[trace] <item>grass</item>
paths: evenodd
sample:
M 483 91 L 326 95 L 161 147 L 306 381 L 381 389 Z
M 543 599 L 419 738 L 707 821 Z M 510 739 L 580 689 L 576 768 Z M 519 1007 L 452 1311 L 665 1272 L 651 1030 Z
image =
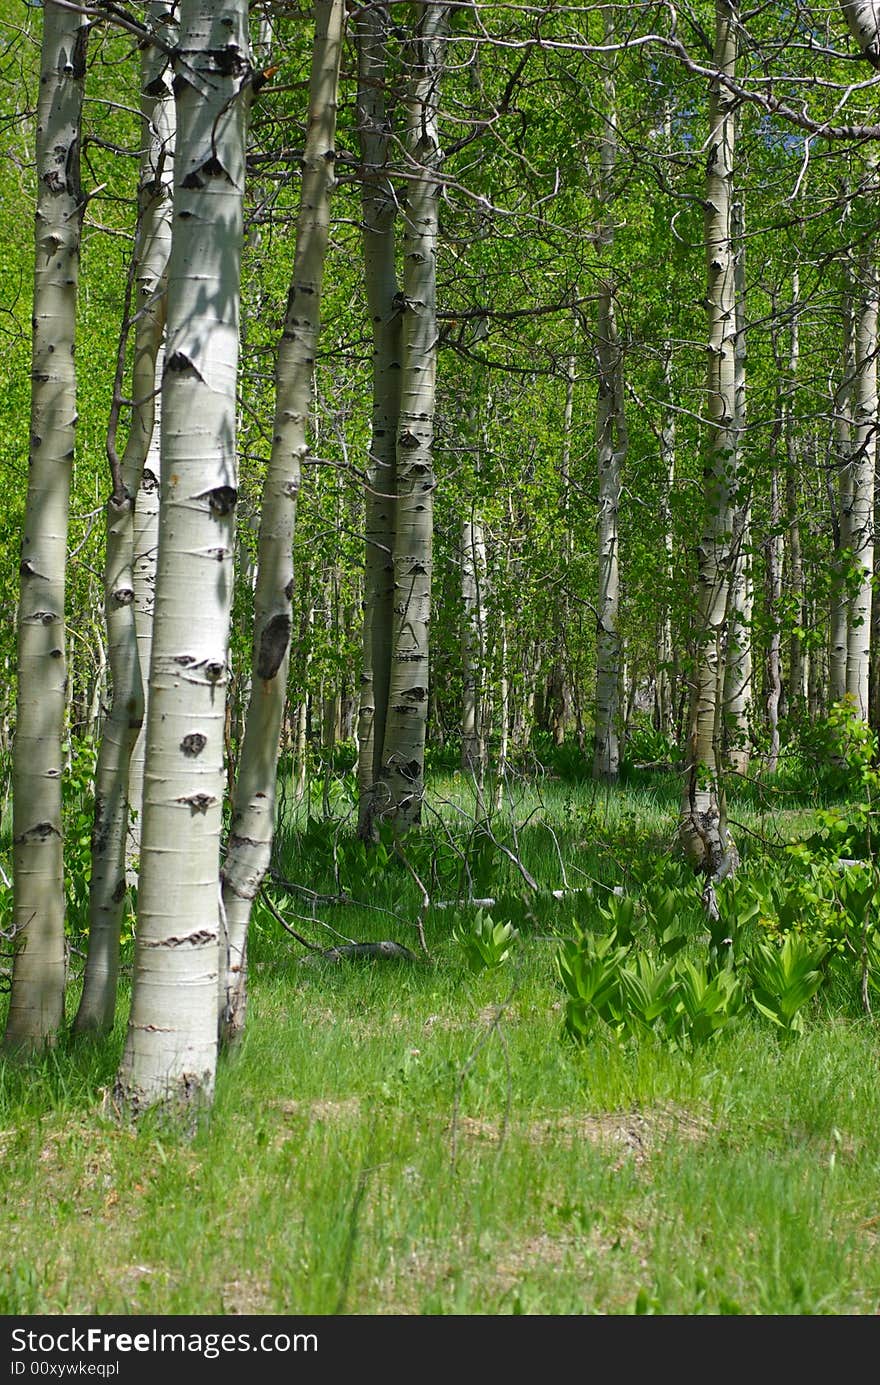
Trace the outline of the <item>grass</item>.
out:
M 880 1310 L 877 1031 L 872 1019 L 813 1009 L 805 1036 L 783 1044 L 757 1015 L 692 1056 L 647 1043 L 622 1047 L 601 1039 L 581 1050 L 560 1039 L 564 995 L 555 975 L 552 905 L 545 897 L 525 924 L 510 961 L 495 971 L 472 973 L 450 930 L 463 911 L 430 909 L 423 917 L 429 960 L 333 962 L 311 957 L 260 907 L 253 931 L 250 1010 L 244 1043 L 220 1062 L 214 1109 L 189 1137 L 149 1116 L 135 1127 L 119 1122 L 108 1098 L 121 1051 L 128 997 L 123 991 L 114 1035 L 102 1044 L 67 1040 L 37 1064 L 0 1070 L 0 1195 L 5 1232 L 0 1284 L 2 1314 L 869 1314 Z M 419 876 L 437 900 L 463 888 L 466 785 L 436 772 L 431 843 L 413 847 L 409 870 L 392 858 L 379 870 L 359 857 L 348 826 L 327 830 L 290 823 L 279 841 L 279 873 L 322 894 L 346 890 L 360 905 L 310 905 L 308 897 L 275 890 L 273 897 L 295 928 L 323 947 L 344 938 L 386 938 L 418 948 Z M 634 888 L 652 873 L 681 871 L 666 855 L 674 832 L 677 796 L 672 776 L 610 792 L 560 780 L 522 786 L 512 807 L 517 833 L 499 821 L 495 832 L 546 890 L 593 880 Z M 523 894 L 518 867 L 485 840 L 469 844 L 473 894 Z M 744 869 L 767 854 L 761 840 L 808 818 L 809 803 L 772 817 L 742 795 Z

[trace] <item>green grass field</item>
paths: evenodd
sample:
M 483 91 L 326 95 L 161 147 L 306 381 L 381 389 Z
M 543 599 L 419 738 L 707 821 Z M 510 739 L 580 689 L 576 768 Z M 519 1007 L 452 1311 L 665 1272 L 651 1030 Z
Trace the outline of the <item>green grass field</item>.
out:
M 872 1314 L 880 1310 L 880 1096 L 877 1024 L 871 1016 L 812 1001 L 803 1035 L 783 1039 L 756 1012 L 692 1053 L 655 1042 L 618 1042 L 608 1033 L 579 1048 L 561 1036 L 565 995 L 554 966 L 558 921 L 539 895 L 503 965 L 475 972 L 452 933 L 469 909 L 420 909 L 419 877 L 434 902 L 463 893 L 530 896 L 520 866 L 546 891 L 599 880 L 635 891 L 647 872 L 667 868 L 677 809 L 675 779 L 599 793 L 590 785 L 551 780 L 522 786 L 492 831 L 520 865 L 485 839 L 468 841 L 466 786 L 436 774 L 426 840 L 404 865 L 392 857 L 379 870 L 359 856 L 343 811 L 330 826 L 289 821 L 275 861 L 282 878 L 323 895 L 345 893 L 359 903 L 330 904 L 275 885 L 270 898 L 292 926 L 315 945 L 391 938 L 419 953 L 419 960 L 327 960 L 305 950 L 261 904 L 253 928 L 248 1029 L 238 1052 L 221 1057 L 213 1113 L 189 1134 L 147 1116 L 135 1127 L 119 1121 L 110 1097 L 123 1039 L 128 995 L 122 993 L 116 1030 L 106 1043 L 66 1042 L 38 1064 L 0 1071 L 0 1177 L 5 1246 L 0 1267 L 0 1314 Z M 807 798 L 770 809 L 745 792 L 730 808 L 739 828 L 745 871 L 811 818 Z M 696 882 L 687 927 L 695 957 L 705 948 Z

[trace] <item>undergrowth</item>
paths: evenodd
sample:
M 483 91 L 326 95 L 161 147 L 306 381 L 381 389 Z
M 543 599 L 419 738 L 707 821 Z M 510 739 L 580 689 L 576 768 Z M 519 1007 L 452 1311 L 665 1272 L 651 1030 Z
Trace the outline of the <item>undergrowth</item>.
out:
M 0 1313 L 582 1314 L 874 1313 L 880 1305 L 880 1265 L 876 1256 L 877 1068 L 874 814 L 869 783 L 846 803 L 837 792 L 763 801 L 756 790 L 730 796 L 743 860 L 736 880 L 718 887 L 718 919 L 706 917 L 699 883 L 674 855 L 679 783 L 673 771 L 608 790 L 553 774 L 509 780 L 502 809 L 478 816 L 473 783 L 435 766 L 422 834 L 398 850 L 390 836 L 369 851 L 355 839 L 350 772 L 335 772 L 329 817 L 325 782 L 307 803 L 286 802 L 270 879 L 256 907 L 251 937 L 249 1022 L 240 1049 L 221 1058 L 214 1109 L 189 1137 L 149 1116 L 130 1126 L 113 1109 L 112 1088 L 127 1019 L 129 973 L 125 969 L 117 1024 L 106 1042 L 64 1040 L 40 1062 L 0 1068 L 0 1189 L 6 1226 Z M 339 956 L 346 943 L 395 940 L 417 958 Z M 76 1011 L 80 958 L 73 952 L 69 1007 Z

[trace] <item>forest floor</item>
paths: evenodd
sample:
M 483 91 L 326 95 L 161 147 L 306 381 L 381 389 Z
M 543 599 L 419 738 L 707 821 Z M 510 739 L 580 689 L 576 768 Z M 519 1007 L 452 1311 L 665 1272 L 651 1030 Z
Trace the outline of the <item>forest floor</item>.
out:
M 418 959 L 322 958 L 292 937 L 263 903 L 253 925 L 249 1022 L 238 1052 L 221 1057 L 213 1112 L 187 1135 L 156 1118 L 120 1122 L 110 1097 L 124 1037 L 129 995 L 123 989 L 116 1028 L 106 1042 L 66 1041 L 36 1066 L 0 1068 L 0 1204 L 4 1228 L 0 1304 L 2 1314 L 873 1314 L 880 1310 L 879 1029 L 861 1006 L 813 997 L 801 1032 L 781 1033 L 755 1010 L 693 1048 L 599 1028 L 579 1045 L 564 1033 L 566 998 L 555 959 L 574 925 L 564 896 L 604 884 L 636 896 L 651 880 L 673 885 L 695 958 L 707 952 L 698 888 L 672 854 L 677 803 L 671 775 L 599 793 L 586 781 L 525 783 L 485 835 L 466 814 L 467 785 L 437 772 L 424 839 L 403 863 L 390 850 L 368 857 L 354 840 L 338 784 L 331 819 L 292 817 L 280 835 L 271 905 L 314 948 L 392 938 Z M 730 804 L 741 837 L 744 872 L 765 865 L 816 822 L 821 800 L 808 794 L 770 805 L 745 792 Z M 477 910 L 465 898 L 495 898 L 480 914 L 514 921 L 507 957 L 482 967 L 468 943 Z

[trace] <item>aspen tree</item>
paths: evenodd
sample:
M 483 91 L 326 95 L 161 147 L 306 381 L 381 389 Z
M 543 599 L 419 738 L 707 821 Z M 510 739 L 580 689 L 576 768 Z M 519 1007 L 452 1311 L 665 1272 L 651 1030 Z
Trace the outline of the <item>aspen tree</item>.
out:
M 29 471 L 21 554 L 18 618 L 18 683 L 13 765 L 14 967 L 5 1041 L 9 1048 L 38 1050 L 54 1043 L 64 1017 L 65 972 L 64 899 L 61 806 L 62 744 L 67 686 L 65 643 L 65 587 L 70 487 L 77 417 L 74 351 L 80 246 L 84 199 L 80 183 L 80 142 L 89 22 L 87 14 L 44 0 L 36 147 L 37 189 L 36 207 Z
M 433 556 L 434 416 L 437 345 L 436 290 L 440 148 L 438 129 L 439 90 L 443 64 L 448 6 L 429 3 L 422 5 L 409 48 L 411 76 L 406 96 L 407 120 L 406 140 L 408 184 L 404 221 L 401 396 L 396 454 L 397 476 L 394 551 L 394 621 L 388 711 L 382 758 L 380 812 L 391 817 L 397 830 L 405 831 L 419 822 L 424 791 L 424 758 L 429 686 L 429 632 Z
M 486 556 L 483 526 L 473 512 L 462 524 L 461 551 L 462 625 L 461 641 L 462 659 L 461 768 L 475 778 L 478 794 L 478 804 L 482 807 L 482 791 L 486 760 L 482 687 L 486 655 L 485 614 Z
M 778 767 L 780 744 L 779 714 L 782 691 L 781 630 L 782 572 L 784 552 L 784 542 L 782 532 L 778 461 L 774 451 L 771 468 L 770 487 L 770 532 L 767 542 L 766 570 L 768 611 L 770 618 L 770 634 L 767 653 L 767 689 L 766 708 L 769 737 L 766 768 L 768 774 L 776 774 Z
M 665 592 L 661 608 L 658 648 L 659 663 L 657 681 L 657 713 L 659 728 L 666 735 L 672 734 L 675 720 L 673 675 L 674 649 L 671 610 L 669 598 L 674 579 L 674 545 L 671 504 L 676 472 L 676 438 L 675 415 L 672 409 L 665 406 L 658 438 L 661 465 L 662 485 L 660 510 L 663 528 L 663 553 Z M 672 401 L 672 355 L 670 343 L 665 343 L 663 359 L 663 375 L 664 401 Z
M 878 375 L 877 370 L 878 331 L 878 310 L 880 306 L 880 284 L 875 257 L 876 247 L 872 241 L 858 263 L 858 302 L 854 325 L 854 360 L 851 489 L 847 525 L 850 550 L 858 578 L 849 602 L 846 670 L 846 692 L 861 720 L 868 721 L 871 617 L 874 557 L 874 500 L 877 448 Z M 868 186 L 874 187 L 873 166 Z
M 291 628 L 290 606 L 294 588 L 293 543 L 302 464 L 308 450 L 308 430 L 313 371 L 320 328 L 322 282 L 329 231 L 329 205 L 334 176 L 337 94 L 344 14 L 343 0 L 317 0 L 308 117 L 292 281 L 276 363 L 273 443 L 262 499 L 254 605 L 252 678 L 222 879 L 225 946 L 221 946 L 221 1035 L 228 1041 L 240 1035 L 245 1023 L 248 927 L 253 904 L 268 869 L 274 832 L 278 754 L 287 683 Z
M 846 482 L 847 511 L 844 517 L 842 494 L 841 515 L 858 579 L 848 603 L 845 691 L 860 718 L 867 721 L 869 714 L 869 670 L 874 551 L 874 496 L 877 450 L 878 379 L 877 375 L 878 315 L 880 308 L 880 281 L 876 261 L 876 242 L 872 237 L 859 258 L 856 275 L 853 333 L 854 343 L 854 377 L 852 387 L 852 410 L 851 459 L 843 471 L 851 473 Z M 875 0 L 843 0 L 842 7 L 847 23 L 864 57 L 876 68 L 880 69 L 880 7 Z M 863 188 L 874 199 L 877 193 L 877 156 L 871 151 Z M 832 659 L 833 678 L 840 677 Z
M 596 706 L 593 778 L 611 782 L 618 778 L 620 755 L 620 699 L 622 656 L 618 627 L 620 599 L 619 515 L 622 468 L 629 445 L 624 404 L 623 359 L 615 304 L 616 288 L 613 275 L 606 268 L 599 285 L 597 333 L 598 389 L 596 412 L 596 435 L 599 488 L 598 523 L 598 585 L 596 647 Z M 610 71 L 604 79 L 605 111 L 600 153 L 599 195 L 601 208 L 598 246 L 607 253 L 614 236 L 611 207 L 618 138 L 615 84 Z M 604 10 L 605 45 L 615 42 L 612 10 Z
M 847 692 L 848 605 L 846 575 L 851 539 L 850 531 L 852 508 L 852 388 L 855 375 L 852 299 L 852 276 L 848 272 L 843 308 L 843 339 L 840 380 L 834 397 L 833 452 L 837 481 L 837 498 L 834 564 L 832 574 L 829 646 L 829 698 L 832 703 L 841 701 Z
M 107 545 L 105 565 L 105 607 L 112 686 L 111 708 L 103 732 L 95 779 L 95 812 L 92 839 L 88 951 L 82 994 L 74 1026 L 77 1031 L 110 1029 L 115 1015 L 121 921 L 125 895 L 125 862 L 130 794 L 129 762 L 143 725 L 148 662 L 142 664 L 135 593 L 135 559 L 152 568 L 155 557 L 135 549 L 135 505 L 143 484 L 143 473 L 157 431 L 155 427 L 157 363 L 165 322 L 165 278 L 170 249 L 174 132 L 174 110 L 170 66 L 164 52 L 146 41 L 142 50 L 141 89 L 141 163 L 133 272 L 136 288 L 134 357 L 132 375 L 132 414 L 122 462 L 115 453 L 115 437 L 107 441 L 114 487 L 107 506 Z M 161 33 L 166 43 L 173 41 L 175 19 L 167 0 L 153 1 L 148 14 L 149 27 Z M 119 365 L 123 365 L 127 323 L 120 346 Z M 139 823 L 140 794 L 132 800 Z M 118 402 L 122 372 L 115 388 Z
M 390 21 L 387 4 L 360 8 L 355 21 L 358 62 L 358 134 L 362 173 L 362 226 L 365 286 L 372 336 L 372 422 L 365 502 L 365 544 L 362 655 L 358 733 L 358 831 L 368 841 L 376 835 L 376 794 L 380 779 L 389 695 L 394 596 L 393 554 L 396 480 L 396 451 L 400 402 L 402 316 L 396 269 L 395 232 L 398 204 L 388 170 L 391 142 L 391 114 L 387 97 L 387 38 Z
M 782 420 L 786 454 L 785 486 L 788 551 L 788 586 L 794 621 L 789 647 L 789 714 L 795 717 L 802 716 L 806 703 L 806 667 L 803 642 L 803 630 L 805 611 L 805 597 L 800 510 L 800 485 L 795 417 L 795 402 L 800 356 L 800 276 L 796 265 L 792 272 L 792 301 L 787 390 L 783 405 Z
M 159 543 L 148 715 L 142 850 L 132 1004 L 117 1090 L 120 1100 L 135 1111 L 156 1104 L 172 1106 L 211 1102 L 215 1077 L 218 1027 L 219 854 L 224 771 L 224 719 L 233 570 L 234 512 L 237 499 L 236 400 L 246 114 L 253 87 L 246 0 L 182 0 L 175 83 L 177 135 L 162 416 Z
M 724 756 L 727 767 L 743 775 L 747 770 L 750 758 L 750 719 L 752 700 L 752 633 L 753 589 L 750 547 L 751 513 L 750 496 L 746 493 L 737 495 L 734 514 L 733 552 L 731 557 L 727 640 L 724 665 L 723 704 Z M 741 446 L 746 414 L 746 330 L 744 217 L 741 203 L 734 203 L 732 210 L 732 234 L 734 242 L 734 271 L 736 336 L 734 350 L 735 373 L 734 388 L 738 451 Z
M 880 6 L 876 0 L 842 0 L 842 9 L 850 30 L 864 57 L 876 68 L 880 68 Z
M 734 99 L 725 83 L 713 77 L 710 87 L 704 218 L 707 271 L 707 412 L 710 423 L 706 443 L 705 492 L 702 530 L 698 548 L 697 631 L 689 723 L 687 763 L 680 822 L 680 841 L 692 867 L 709 877 L 707 902 L 711 902 L 711 882 L 736 868 L 737 852 L 728 828 L 720 767 L 726 622 L 734 522 L 733 505 L 737 479 L 735 275 L 731 223 L 735 129 Z M 713 67 L 732 78 L 736 68 L 738 14 L 735 0 L 716 0 Z

